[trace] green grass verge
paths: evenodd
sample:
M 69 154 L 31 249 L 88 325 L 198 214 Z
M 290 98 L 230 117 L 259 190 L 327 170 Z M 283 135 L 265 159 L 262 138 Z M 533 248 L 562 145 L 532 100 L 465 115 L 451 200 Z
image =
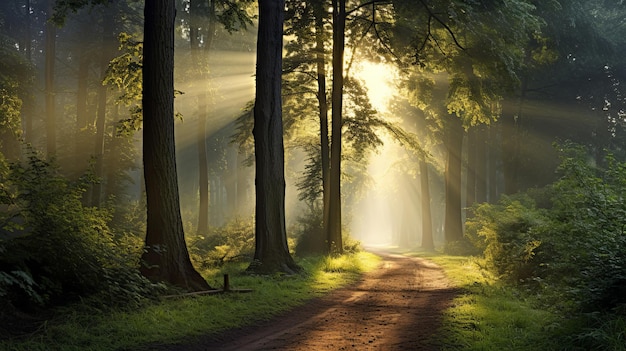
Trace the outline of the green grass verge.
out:
M 241 273 L 247 265 L 231 265 L 221 270 L 206 272 L 208 280 L 215 286 L 220 286 L 222 274 L 229 273 L 231 288 L 253 289 L 253 293 L 234 293 L 165 300 L 133 311 L 97 311 L 78 304 L 65 308 L 30 338 L 22 340 L 0 341 L 0 350 L 32 351 L 43 350 L 124 350 L 137 349 L 150 344 L 189 342 L 193 337 L 220 332 L 227 329 L 251 324 L 269 318 L 330 291 L 357 281 L 362 273 L 373 270 L 381 260 L 373 254 L 362 252 L 354 255 L 345 255 L 337 258 L 321 257 L 302 259 L 297 262 L 305 269 L 306 274 L 294 276 L 277 275 L 272 277 L 249 276 Z
M 561 316 L 540 306 L 536 301 L 517 292 L 512 288 L 504 286 L 478 266 L 476 259 L 471 257 L 430 254 L 421 252 L 408 254 L 414 256 L 425 257 L 441 266 L 452 283 L 461 290 L 453 302 L 453 306 L 445 312 L 443 326 L 439 336 L 443 350 L 510 350 L 515 351 L 558 350 L 562 349 L 557 340 L 551 337 L 560 326 Z

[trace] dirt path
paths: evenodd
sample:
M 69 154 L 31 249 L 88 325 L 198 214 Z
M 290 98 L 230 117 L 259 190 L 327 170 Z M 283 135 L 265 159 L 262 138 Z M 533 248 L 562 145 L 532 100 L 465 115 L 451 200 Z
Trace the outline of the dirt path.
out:
M 450 285 L 439 267 L 427 260 L 396 255 L 383 255 L 383 261 L 379 269 L 365 275 L 359 283 L 333 292 L 323 298 L 317 299 L 263 324 L 231 331 L 217 337 L 208 337 L 192 345 L 180 345 L 168 350 L 357 350 L 437 350 L 441 349 L 432 338 L 441 323 L 442 313 L 450 304 L 456 293 Z

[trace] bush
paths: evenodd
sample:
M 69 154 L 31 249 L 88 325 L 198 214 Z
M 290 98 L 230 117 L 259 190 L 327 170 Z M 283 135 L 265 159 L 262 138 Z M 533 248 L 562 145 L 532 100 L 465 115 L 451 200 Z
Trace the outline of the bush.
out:
M 222 227 L 212 228 L 207 236 L 197 236 L 189 238 L 189 249 L 192 260 L 198 267 L 206 269 L 207 268 L 219 267 L 228 262 L 245 261 L 251 261 L 254 255 L 255 244 L 254 241 L 254 223 L 252 220 L 248 221 L 244 221 L 239 219 L 230 222 Z
M 623 308 L 626 304 L 626 227 L 623 222 L 626 217 L 626 202 L 623 195 L 626 191 L 626 163 L 619 162 L 611 155 L 607 155 L 604 169 L 589 164 L 586 149 L 566 143 L 561 149 L 560 179 L 542 192 L 534 189 L 531 193 L 541 199 L 543 209 L 536 208 L 534 199 L 527 195 L 504 197 L 497 205 L 483 204 L 474 209 L 475 216 L 467 221 L 466 234 L 476 247 L 482 250 L 486 267 L 508 281 L 523 284 L 537 292 L 553 304 L 570 309 L 579 309 L 587 311 L 608 311 Z
M 626 236 L 624 222 L 626 215 L 626 203 L 623 195 L 626 191 L 626 163 L 616 161 L 611 154 L 606 156 L 606 167 L 600 168 L 589 163 L 585 148 L 573 145 L 567 145 L 562 150 L 560 172 L 562 176 L 554 185 L 553 207 L 550 212 L 553 224 L 546 228 L 544 238 L 545 245 L 540 257 L 546 264 L 549 283 L 558 286 L 566 298 L 579 302 L 586 310 L 611 309 L 626 304 Z
M 297 221 L 297 225 L 294 229 L 296 242 L 295 251 L 300 257 L 312 255 L 324 254 L 328 252 L 328 247 L 326 239 L 326 234 L 323 227 L 322 209 L 319 207 L 315 207 L 307 214 L 298 217 Z M 352 238 L 346 230 L 342 230 L 343 248 L 343 252 L 347 254 L 351 254 L 363 251 L 361 242 Z
M 533 201 L 529 198 L 516 199 L 505 196 L 499 203 L 494 205 L 486 203 L 478 205 L 474 209 L 475 216 L 466 221 L 466 237 L 478 248 L 483 252 L 486 268 L 501 278 L 515 282 L 535 277 L 537 267 L 533 259 L 536 250 L 542 243 L 534 231 L 548 220 L 542 210 L 536 209 Z
M 149 296 L 156 287 L 139 275 L 135 262 L 129 264 L 129 258 L 121 254 L 122 250 L 108 226 L 111 214 L 105 209 L 84 206 L 81 201 L 91 179 L 86 176 L 73 183 L 60 175 L 58 169 L 32 152 L 26 163 L 4 164 L 0 172 L 1 200 L 5 210 L 1 212 L 2 234 L 0 238 L 0 250 L 5 252 L 0 258 L 0 292 L 10 303 L 22 308 L 61 304 L 88 296 L 97 296 L 102 299 L 101 304 L 118 304 L 123 301 L 137 301 L 140 296 Z
M 324 234 L 322 210 L 319 205 L 306 214 L 302 215 L 297 218 L 297 224 L 294 228 L 296 240 L 295 252 L 300 256 L 314 255 L 326 253 L 328 250 L 328 246 L 326 240 L 326 232 Z

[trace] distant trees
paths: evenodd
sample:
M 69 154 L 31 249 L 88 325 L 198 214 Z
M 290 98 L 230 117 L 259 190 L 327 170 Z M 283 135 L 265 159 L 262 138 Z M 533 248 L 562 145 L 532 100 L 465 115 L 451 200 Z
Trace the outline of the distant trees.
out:
M 48 11 L 49 16 L 45 31 L 46 35 L 45 40 L 45 98 L 46 124 L 46 150 L 49 160 L 56 155 L 56 131 L 57 127 L 56 122 L 56 105 L 54 81 L 55 81 L 56 46 L 56 26 L 52 19 L 52 15 L 53 2 L 49 0 Z
M 516 73 L 524 58 L 524 46 L 533 34 L 539 33 L 540 21 L 533 12 L 534 7 L 526 1 L 516 1 L 508 4 L 506 11 L 499 11 L 507 19 L 493 17 L 493 11 L 498 11 L 496 4 L 461 4 L 453 2 L 415 4 L 402 1 L 395 2 L 397 19 L 396 32 L 406 34 L 397 38 L 396 43 L 404 54 L 405 62 L 413 63 L 418 72 L 447 72 L 430 76 L 430 88 L 435 90 L 426 104 L 439 121 L 447 156 L 445 175 L 446 195 L 445 237 L 447 242 L 454 242 L 463 239 L 462 216 L 462 169 L 464 129 L 483 123 L 488 124 L 497 118 L 497 110 L 493 109 L 504 94 L 514 86 L 518 80 Z M 413 101 L 415 105 L 423 105 L 426 101 Z M 415 83 L 414 88 L 428 87 Z M 415 96 L 430 96 L 422 92 Z M 493 42 L 494 35 L 501 39 Z

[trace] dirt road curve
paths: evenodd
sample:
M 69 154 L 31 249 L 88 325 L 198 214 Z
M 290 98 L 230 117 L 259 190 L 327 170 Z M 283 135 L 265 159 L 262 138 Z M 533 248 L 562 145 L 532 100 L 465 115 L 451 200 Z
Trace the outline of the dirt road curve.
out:
M 366 350 L 438 350 L 442 348 L 432 338 L 440 324 L 443 310 L 449 306 L 456 291 L 450 287 L 441 269 L 427 260 L 393 255 L 384 255 L 380 268 L 364 276 L 361 282 L 350 287 L 335 291 L 323 298 L 315 300 L 261 325 L 235 330 L 219 337 L 206 338 L 193 345 L 180 345 L 169 350 Z

